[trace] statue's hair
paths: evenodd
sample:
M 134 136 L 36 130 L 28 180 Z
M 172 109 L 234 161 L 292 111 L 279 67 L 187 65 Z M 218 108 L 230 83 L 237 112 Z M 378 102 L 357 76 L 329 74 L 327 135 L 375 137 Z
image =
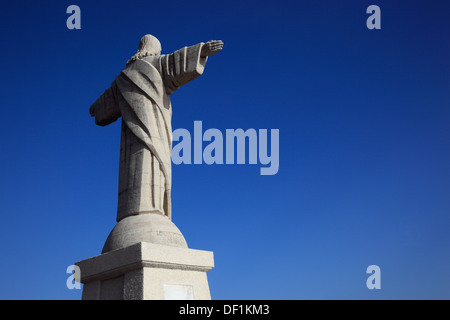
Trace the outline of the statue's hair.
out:
M 148 34 L 144 36 L 143 36 L 140 41 L 137 53 L 128 60 L 127 65 L 137 60 L 141 59 L 145 57 L 150 56 L 160 55 L 161 51 L 161 45 L 158 39 L 152 35 Z

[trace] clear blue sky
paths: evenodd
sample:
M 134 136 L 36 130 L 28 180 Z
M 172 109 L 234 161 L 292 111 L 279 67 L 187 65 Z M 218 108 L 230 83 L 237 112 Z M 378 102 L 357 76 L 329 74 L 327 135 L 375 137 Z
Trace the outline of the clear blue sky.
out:
M 213 299 L 450 299 L 450 62 L 449 26 L 450 1 L 323 1 L 319 0 L 297 1 L 13 1 L 0 11 L 2 124 L 0 130 L 2 249 L 0 270 L 2 277 L 1 299 L 79 299 L 82 291 L 66 289 L 66 267 L 77 261 L 99 254 L 110 230 L 114 227 L 116 215 L 120 121 L 104 128 L 95 125 L 87 109 L 109 85 L 136 51 L 140 37 L 148 32 L 160 38 L 164 54 L 211 38 L 224 40 L 224 50 L 208 61 L 204 75 L 173 94 L 173 128 L 193 129 L 194 120 L 202 120 L 204 129 L 280 129 L 280 169 L 276 176 L 260 176 L 259 165 L 173 165 L 173 218 L 191 248 L 214 251 L 216 267 L 208 275 Z M 81 7 L 82 30 L 66 29 L 66 8 L 73 3 Z M 381 30 L 366 29 L 366 8 L 373 3 L 381 7 Z M 381 290 L 366 289 L 366 267 L 374 264 L 381 267 Z

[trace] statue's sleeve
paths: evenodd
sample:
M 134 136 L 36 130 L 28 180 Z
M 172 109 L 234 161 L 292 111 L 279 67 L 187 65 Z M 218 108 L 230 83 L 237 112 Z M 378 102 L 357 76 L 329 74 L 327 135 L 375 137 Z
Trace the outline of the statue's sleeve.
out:
M 201 51 L 204 43 L 199 43 L 199 44 L 178 50 L 171 54 L 161 56 L 161 65 L 162 75 L 167 94 L 171 94 L 181 86 L 197 78 L 203 73 L 207 58 L 201 56 Z
M 93 109 L 95 117 L 95 123 L 101 126 L 105 126 L 117 120 L 121 115 L 116 94 L 121 94 L 117 91 L 117 87 L 114 81 L 109 88 L 97 99 L 91 107 Z

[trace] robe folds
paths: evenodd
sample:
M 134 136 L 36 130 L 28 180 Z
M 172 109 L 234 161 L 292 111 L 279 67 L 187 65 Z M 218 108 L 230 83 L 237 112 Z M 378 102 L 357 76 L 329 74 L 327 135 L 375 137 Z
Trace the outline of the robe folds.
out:
M 171 54 L 158 56 L 149 56 L 133 62 L 126 67 L 111 85 L 91 107 L 94 111 L 96 124 L 103 126 L 112 123 L 122 116 L 122 126 L 119 171 L 119 190 L 117 216 L 117 221 L 131 215 L 147 213 L 161 213 L 171 218 L 171 165 L 172 131 L 171 123 L 172 111 L 170 95 L 181 86 L 195 79 L 203 73 L 207 58 L 201 56 L 201 50 L 204 44 L 200 43 L 193 46 L 183 48 Z

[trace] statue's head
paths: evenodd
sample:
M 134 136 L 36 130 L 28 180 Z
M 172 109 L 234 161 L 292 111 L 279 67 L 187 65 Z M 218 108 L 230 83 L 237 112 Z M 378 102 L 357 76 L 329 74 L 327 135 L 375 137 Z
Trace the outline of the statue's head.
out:
M 145 53 L 148 55 L 160 55 L 161 51 L 161 45 L 158 39 L 152 35 L 148 34 L 141 38 L 139 45 L 138 52 Z
M 141 59 L 147 56 L 159 56 L 161 53 L 161 45 L 158 39 L 152 35 L 148 34 L 144 36 L 143 36 L 140 41 L 137 53 L 127 62 L 127 65 L 139 59 Z

